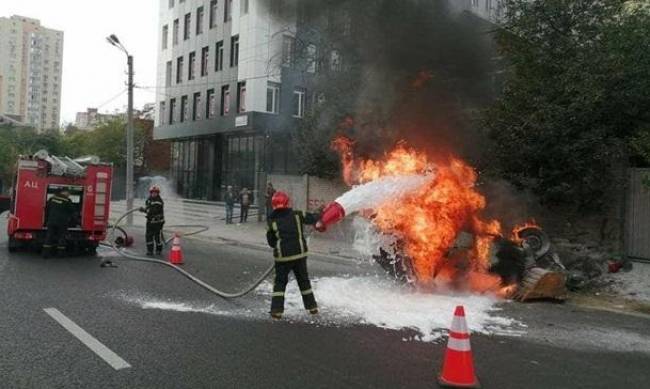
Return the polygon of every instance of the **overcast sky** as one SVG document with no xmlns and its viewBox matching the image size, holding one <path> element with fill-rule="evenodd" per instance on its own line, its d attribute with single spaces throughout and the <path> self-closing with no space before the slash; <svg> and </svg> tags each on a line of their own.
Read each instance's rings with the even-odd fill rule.
<svg viewBox="0 0 650 389">
<path fill-rule="evenodd" d="M 106 42 L 105 37 L 114 32 L 134 57 L 136 85 L 147 86 L 155 85 L 157 45 L 158 0 L 0 0 L 0 16 L 7 17 L 18 15 L 39 19 L 43 26 L 64 31 L 64 46 L 61 120 L 67 122 L 74 121 L 76 111 L 85 111 L 87 107 L 97 107 L 102 112 L 125 107 L 127 103 L 126 93 L 112 101 L 107 102 L 126 88 L 126 56 L 116 48 Z M 145 103 L 155 101 L 155 94 L 151 91 L 135 88 L 135 108 L 141 107 Z"/>
</svg>

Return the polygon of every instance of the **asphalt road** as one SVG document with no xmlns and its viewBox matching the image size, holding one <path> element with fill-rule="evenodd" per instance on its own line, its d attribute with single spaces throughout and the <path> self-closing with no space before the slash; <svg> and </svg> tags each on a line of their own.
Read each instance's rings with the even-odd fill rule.
<svg viewBox="0 0 650 389">
<path fill-rule="evenodd" d="M 403 340 L 408 331 L 387 330 L 363 324 L 337 325 L 323 318 L 275 321 L 267 319 L 268 301 L 257 293 L 232 301 L 216 298 L 165 267 L 143 263 L 118 261 L 118 268 L 99 268 L 99 258 L 78 257 L 45 261 L 32 253 L 7 254 L 4 236 L 0 241 L 0 388 L 406 388 L 435 388 L 445 344 Z M 477 372 L 484 388 L 638 388 L 650 386 L 650 321 L 648 317 L 587 310 L 567 304 L 509 304 L 503 306 L 504 312 L 527 325 L 521 336 L 471 336 Z M 185 240 L 183 249 L 188 260 L 185 267 L 205 280 L 227 290 L 236 290 L 259 274 L 270 263 L 269 252 L 229 244 Z M 310 272 L 316 276 L 365 274 L 376 269 L 329 257 L 311 257 Z M 69 331 L 79 334 L 79 328 L 107 348 L 98 353 L 114 363 L 116 358 L 129 365 L 118 370 L 92 350 L 97 344 L 85 345 Z M 79 327 L 68 331 L 44 309 L 56 310 Z M 143 302 L 173 305 L 174 309 L 143 309 Z"/>
</svg>

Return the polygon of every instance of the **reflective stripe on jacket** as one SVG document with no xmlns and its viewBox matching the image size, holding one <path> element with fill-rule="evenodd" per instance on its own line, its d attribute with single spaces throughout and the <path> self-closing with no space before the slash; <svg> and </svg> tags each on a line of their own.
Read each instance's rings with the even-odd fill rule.
<svg viewBox="0 0 650 389">
<path fill-rule="evenodd" d="M 304 224 L 313 225 L 318 221 L 320 215 L 299 211 L 295 211 L 290 208 L 274 210 L 269 216 L 267 222 L 267 242 L 273 249 L 275 259 L 279 262 L 285 262 L 295 260 L 308 256 L 308 248 L 304 233 Z"/>
<path fill-rule="evenodd" d="M 164 223 L 164 203 L 162 199 L 158 196 L 159 197 L 150 197 L 146 200 L 145 205 L 146 218 L 149 223 Z"/>
</svg>

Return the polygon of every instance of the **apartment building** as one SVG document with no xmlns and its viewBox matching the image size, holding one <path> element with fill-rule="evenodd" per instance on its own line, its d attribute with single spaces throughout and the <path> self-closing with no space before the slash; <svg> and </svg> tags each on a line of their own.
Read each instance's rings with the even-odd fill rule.
<svg viewBox="0 0 650 389">
<path fill-rule="evenodd" d="M 35 19 L 15 15 L 8 18 L 0 16 L 0 114 L 10 116 L 27 125 L 32 126 L 40 130 L 59 128 L 63 47 L 63 32 L 41 26 L 40 21 Z"/>
<path fill-rule="evenodd" d="M 290 155 L 289 134 L 304 114 L 304 90 L 293 82 L 287 82 L 289 69 L 285 66 L 291 55 L 291 46 L 295 29 L 295 13 L 280 0 L 160 0 L 156 116 L 154 138 L 172 141 L 172 175 L 179 195 L 192 198 L 219 200 L 228 185 L 253 189 L 260 188 L 265 173 L 293 173 L 297 170 Z"/>
</svg>

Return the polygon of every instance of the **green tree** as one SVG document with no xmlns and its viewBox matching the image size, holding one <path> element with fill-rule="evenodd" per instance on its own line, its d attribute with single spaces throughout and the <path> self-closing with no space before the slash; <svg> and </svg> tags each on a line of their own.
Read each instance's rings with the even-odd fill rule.
<svg viewBox="0 0 650 389">
<path fill-rule="evenodd" d="M 62 136 L 56 131 L 48 131 L 39 133 L 35 129 L 28 127 L 19 127 L 11 125 L 0 126 L 0 177 L 5 186 L 9 186 L 13 178 L 17 159 L 19 155 L 30 155 L 41 149 L 45 149 L 54 154 L 61 153 L 63 148 Z"/>
<path fill-rule="evenodd" d="M 648 131 L 650 120 L 650 16 L 646 1 L 590 0 L 505 0 L 506 13 L 497 34 L 499 48 L 509 64 L 502 97 L 485 113 L 484 122 L 495 144 L 494 152 L 502 175 L 517 185 L 538 194 L 544 202 L 552 204 L 572 204 L 584 209 L 601 206 L 615 185 L 617 174 L 631 156 L 639 156 L 648 160 L 650 145 Z"/>
<path fill-rule="evenodd" d="M 77 150 L 76 155 L 97 155 L 102 161 L 111 162 L 117 166 L 126 166 L 126 123 L 120 119 L 115 119 L 102 124 L 92 131 L 86 132 L 74 132 L 68 137 L 69 141 L 69 146 L 71 150 Z M 134 132 L 134 154 L 136 160 L 141 160 L 143 155 L 145 142 L 146 140 L 144 130 L 136 125 Z"/>
</svg>

